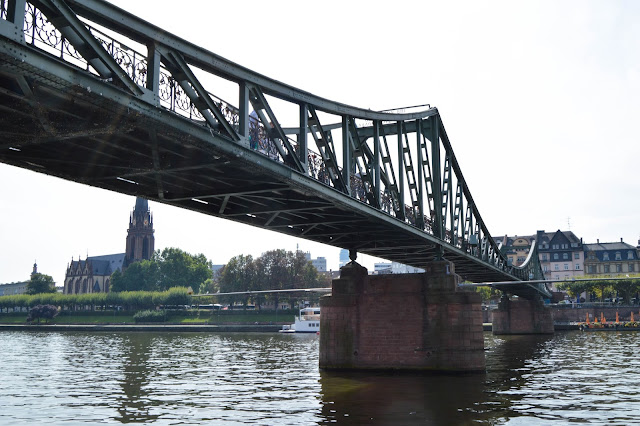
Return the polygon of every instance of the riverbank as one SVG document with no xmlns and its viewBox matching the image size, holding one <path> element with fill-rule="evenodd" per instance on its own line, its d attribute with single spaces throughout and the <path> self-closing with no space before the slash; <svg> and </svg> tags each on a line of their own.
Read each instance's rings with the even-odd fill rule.
<svg viewBox="0 0 640 426">
<path fill-rule="evenodd" d="M 123 331 L 160 332 L 276 332 L 282 328 L 282 325 L 272 324 L 232 324 L 219 325 L 201 324 L 0 324 L 0 331 L 14 330 L 25 331 L 73 331 L 96 332 L 119 332 Z"/>
</svg>

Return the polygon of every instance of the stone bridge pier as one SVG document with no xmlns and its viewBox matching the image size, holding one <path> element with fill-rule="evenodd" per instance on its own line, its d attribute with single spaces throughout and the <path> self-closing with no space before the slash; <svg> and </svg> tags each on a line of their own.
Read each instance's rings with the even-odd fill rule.
<svg viewBox="0 0 640 426">
<path fill-rule="evenodd" d="M 552 310 L 545 306 L 541 298 L 534 300 L 521 299 L 511 300 L 505 293 L 502 297 L 497 309 L 492 312 L 492 329 L 494 335 L 521 334 L 554 334 L 554 323 Z"/>
<path fill-rule="evenodd" d="M 485 371 L 485 361 L 480 294 L 458 289 L 460 278 L 455 273 L 453 263 L 446 261 L 435 261 L 429 264 L 425 273 L 419 274 L 368 275 L 365 268 L 353 261 L 341 269 L 341 277 L 332 282 L 332 294 L 321 298 L 320 368 L 327 369 L 374 370 L 417 370 L 459 372 Z"/>
</svg>

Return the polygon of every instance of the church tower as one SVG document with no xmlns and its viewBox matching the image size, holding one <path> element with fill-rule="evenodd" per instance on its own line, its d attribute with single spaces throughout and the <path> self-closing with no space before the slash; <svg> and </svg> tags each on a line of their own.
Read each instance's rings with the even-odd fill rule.
<svg viewBox="0 0 640 426">
<path fill-rule="evenodd" d="M 129 228 L 127 234 L 124 267 L 141 260 L 149 260 L 153 256 L 154 250 L 154 233 L 152 216 L 149 209 L 147 200 L 136 196 L 136 204 L 134 209 L 130 216 Z"/>
</svg>

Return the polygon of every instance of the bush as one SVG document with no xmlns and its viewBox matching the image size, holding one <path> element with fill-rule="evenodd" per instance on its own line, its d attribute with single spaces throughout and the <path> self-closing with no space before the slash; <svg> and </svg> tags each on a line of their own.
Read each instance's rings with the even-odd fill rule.
<svg viewBox="0 0 640 426">
<path fill-rule="evenodd" d="M 165 322 L 165 314 L 163 311 L 147 310 L 137 312 L 133 317 L 135 322 L 135 323 L 150 322 Z"/>
<path fill-rule="evenodd" d="M 38 305 L 30 309 L 27 319 L 27 322 L 31 323 L 37 320 L 38 323 L 40 323 L 40 318 L 44 318 L 48 323 L 48 320 L 52 319 L 58 314 L 58 310 L 56 306 L 50 305 Z"/>
</svg>

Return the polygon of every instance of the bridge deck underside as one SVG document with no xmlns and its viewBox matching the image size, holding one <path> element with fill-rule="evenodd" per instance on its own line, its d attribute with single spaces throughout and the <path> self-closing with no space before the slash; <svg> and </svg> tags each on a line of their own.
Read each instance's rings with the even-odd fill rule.
<svg viewBox="0 0 640 426">
<path fill-rule="evenodd" d="M 422 268 L 436 256 L 440 241 L 428 234 L 299 173 L 255 151 L 217 135 L 209 128 L 130 96 L 111 85 L 94 80 L 89 90 L 83 79 L 90 78 L 82 71 L 69 72 L 79 83 L 69 84 L 70 78 L 62 79 L 14 60 L 10 55 L 0 55 L 0 162 L 122 193 L 141 196 L 156 201 L 335 246 L 355 249 L 359 252 Z M 515 279 L 454 247 L 445 246 L 445 258 L 454 262 L 458 274 L 471 281 L 501 281 Z"/>
</svg>

